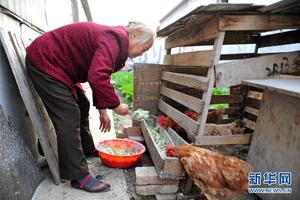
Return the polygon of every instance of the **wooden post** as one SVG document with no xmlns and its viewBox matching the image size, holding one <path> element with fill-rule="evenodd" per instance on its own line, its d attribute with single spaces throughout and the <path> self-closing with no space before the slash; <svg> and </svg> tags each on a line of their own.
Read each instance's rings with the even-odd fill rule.
<svg viewBox="0 0 300 200">
<path fill-rule="evenodd" d="M 81 0 L 81 3 L 83 7 L 84 11 L 88 21 L 91 22 L 93 21 L 92 15 L 90 9 L 89 5 L 88 0 Z"/>
<path fill-rule="evenodd" d="M 71 6 L 72 14 L 72 18 L 73 22 L 79 22 L 79 18 L 78 5 L 78 1 L 76 0 L 71 0 Z"/>
</svg>

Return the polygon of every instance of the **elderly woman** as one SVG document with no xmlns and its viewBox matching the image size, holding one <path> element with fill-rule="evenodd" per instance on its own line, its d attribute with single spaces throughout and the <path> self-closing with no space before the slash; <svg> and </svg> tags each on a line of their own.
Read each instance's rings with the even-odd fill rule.
<svg viewBox="0 0 300 200">
<path fill-rule="evenodd" d="M 26 48 L 26 66 L 29 75 L 46 108 L 55 128 L 57 136 L 60 173 L 62 178 L 70 180 L 73 187 L 85 190 L 91 192 L 101 192 L 110 190 L 110 185 L 90 175 L 85 155 L 94 151 L 94 146 L 92 138 L 86 126 L 88 126 L 87 120 L 89 103 L 78 85 L 86 81 L 90 84 L 93 94 L 93 105 L 99 110 L 100 118 L 100 129 L 105 132 L 110 130 L 111 126 L 110 120 L 107 114 L 107 109 L 111 109 L 119 115 L 124 115 L 128 114 L 128 105 L 120 103 L 119 99 L 115 92 L 110 80 L 111 74 L 121 69 L 128 57 L 133 58 L 141 55 L 151 47 L 155 37 L 155 33 L 149 27 L 142 23 L 136 22 L 131 22 L 127 27 L 119 26 L 108 26 L 87 22 L 70 24 L 46 33 L 34 40 L 31 45 Z"/>
</svg>

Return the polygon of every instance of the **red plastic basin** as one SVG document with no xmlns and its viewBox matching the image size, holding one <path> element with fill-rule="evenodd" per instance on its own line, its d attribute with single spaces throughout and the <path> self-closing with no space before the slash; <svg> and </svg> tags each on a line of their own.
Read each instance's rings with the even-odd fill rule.
<svg viewBox="0 0 300 200">
<path fill-rule="evenodd" d="M 135 141 L 126 139 L 113 139 L 109 140 L 106 140 L 99 143 L 96 147 L 99 156 L 104 164 L 110 167 L 117 168 L 128 168 L 134 166 L 140 159 L 145 151 L 146 150 L 144 145 Z M 116 150 L 116 149 L 121 150 L 133 152 L 135 153 L 131 155 L 116 155 L 103 150 L 106 148 L 108 148 Z"/>
</svg>

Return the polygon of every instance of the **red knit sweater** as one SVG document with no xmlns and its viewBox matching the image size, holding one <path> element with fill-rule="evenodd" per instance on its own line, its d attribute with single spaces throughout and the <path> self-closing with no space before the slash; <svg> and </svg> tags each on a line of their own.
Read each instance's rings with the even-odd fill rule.
<svg viewBox="0 0 300 200">
<path fill-rule="evenodd" d="M 88 81 L 93 92 L 93 104 L 98 108 L 114 108 L 120 104 L 119 99 L 115 92 L 110 80 L 111 73 L 118 71 L 123 67 L 128 56 L 127 53 L 129 41 L 127 32 L 123 26 L 119 26 L 111 27 L 88 22 L 83 22 L 67 25 L 49 32 L 45 33 L 32 42 L 26 49 L 27 56 L 32 63 L 42 72 L 51 76 L 66 85 L 76 97 L 74 90 L 75 83 Z"/>
</svg>

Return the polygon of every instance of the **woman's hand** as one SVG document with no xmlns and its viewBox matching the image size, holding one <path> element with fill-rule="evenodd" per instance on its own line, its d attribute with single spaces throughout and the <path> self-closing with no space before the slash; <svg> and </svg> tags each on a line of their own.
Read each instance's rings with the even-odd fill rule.
<svg viewBox="0 0 300 200">
<path fill-rule="evenodd" d="M 129 112 L 129 108 L 127 104 L 120 104 L 119 106 L 113 109 L 116 114 L 121 115 L 127 115 Z"/>
<path fill-rule="evenodd" d="M 103 132 L 109 132 L 111 129 L 111 124 L 110 119 L 107 113 L 106 109 L 99 109 L 100 119 L 100 125 L 99 129 Z"/>
</svg>

